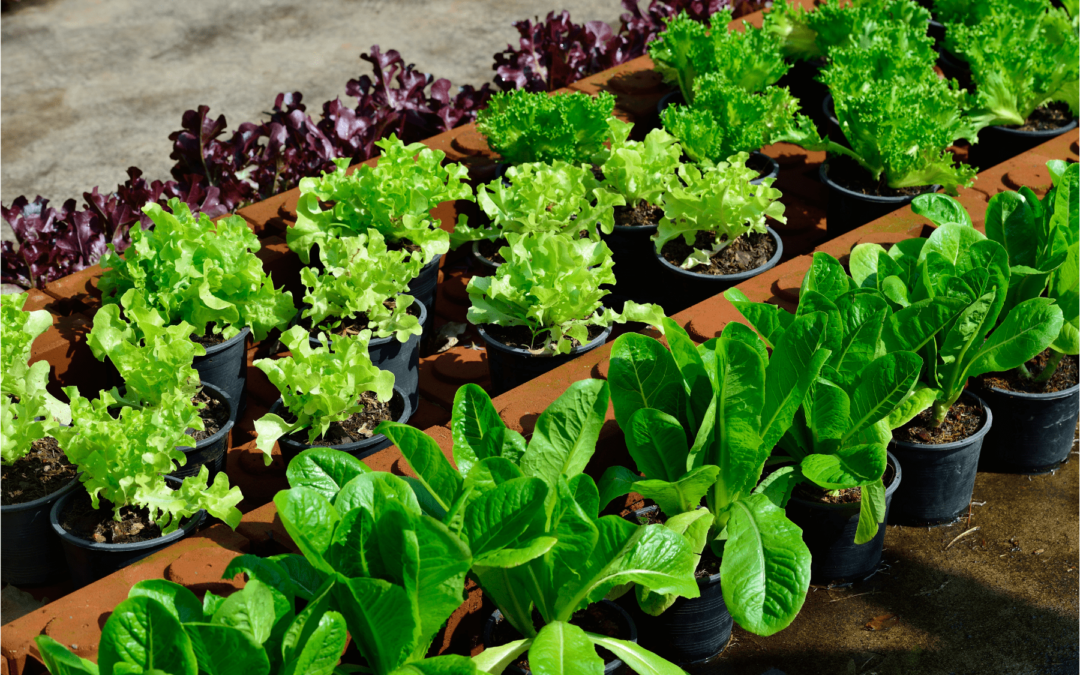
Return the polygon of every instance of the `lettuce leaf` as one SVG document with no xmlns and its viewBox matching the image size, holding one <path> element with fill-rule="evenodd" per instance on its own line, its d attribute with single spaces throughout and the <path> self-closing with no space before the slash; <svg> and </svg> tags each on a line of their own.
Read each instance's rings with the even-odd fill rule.
<svg viewBox="0 0 1080 675">
<path fill-rule="evenodd" d="M 608 121 L 612 131 L 612 142 L 601 166 L 604 176 L 603 186 L 623 197 L 626 205 L 633 207 L 643 203 L 658 205 L 662 203 L 664 195 L 673 181 L 677 180 L 676 171 L 681 162 L 682 149 L 676 138 L 662 129 L 652 129 L 642 142 L 629 140 L 629 135 L 633 125 L 611 117 Z"/>
<path fill-rule="evenodd" d="M 609 92 L 601 92 L 596 98 L 580 92 L 551 95 L 518 90 L 496 94 L 490 101 L 488 107 L 477 114 L 477 129 L 486 137 L 491 148 L 511 164 L 562 161 L 576 164 L 589 161 L 594 154 L 602 150 L 608 135 L 607 119 L 613 112 L 615 99 Z"/>
</svg>

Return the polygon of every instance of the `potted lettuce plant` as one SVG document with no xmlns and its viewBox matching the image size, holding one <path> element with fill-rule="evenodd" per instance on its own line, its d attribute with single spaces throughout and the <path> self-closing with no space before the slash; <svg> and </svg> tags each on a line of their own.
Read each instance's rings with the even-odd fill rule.
<svg viewBox="0 0 1080 675">
<path fill-rule="evenodd" d="M 143 210 L 155 224 L 153 230 L 131 229 L 132 244 L 120 257 L 112 246 L 100 263 L 105 270 L 99 284 L 106 305 L 118 305 L 129 315 L 139 307 L 150 307 L 162 313 L 169 325 L 185 322 L 193 327 L 191 338 L 206 349 L 197 355 L 194 364 L 202 381 L 222 389 L 231 397 L 239 413 L 245 401 L 247 338 L 260 343 L 272 329 L 285 327 L 296 313 L 291 293 L 276 289 L 255 253 L 260 249 L 259 240 L 239 215 L 213 222 L 204 213 L 194 218 L 187 205 L 175 198 L 169 201 L 170 214 L 157 204 L 147 204 Z"/>
<path fill-rule="evenodd" d="M 498 609 L 488 620 L 484 633 L 485 652 L 475 659 L 484 671 L 522 673 L 526 658 L 529 670 L 538 673 L 571 659 L 595 671 L 615 672 L 624 663 L 637 672 L 677 672 L 671 664 L 634 644 L 634 622 L 624 610 L 603 598 L 620 594 L 621 587 L 634 582 L 649 583 L 661 591 L 692 596 L 697 590 L 691 575 L 696 560 L 686 539 L 667 527 L 633 524 L 616 516 L 599 517 L 598 486 L 583 471 L 592 457 L 609 403 L 609 384 L 599 380 L 582 380 L 572 385 L 540 415 L 529 442 L 501 422 L 487 393 L 475 385 L 461 386 L 454 399 L 453 429 L 455 470 L 432 438 L 416 429 L 387 423 L 380 428 L 393 439 L 419 478 L 411 483 L 417 499 L 432 516 L 450 527 L 461 521 L 474 554 L 470 572 Z M 614 656 L 606 661 L 595 650 L 603 647 Z"/>
<path fill-rule="evenodd" d="M 780 236 L 766 224 L 768 218 L 786 223 L 780 191 L 772 187 L 773 179 L 767 178 L 757 185 L 751 184 L 756 172 L 744 165 L 748 155 L 741 153 L 709 168 L 685 164 L 678 168 L 679 182 L 673 182 L 664 199 L 663 212 L 654 241 L 654 254 L 661 266 L 675 282 L 669 289 L 665 309 L 671 314 L 774 267 L 784 253 Z"/>
<path fill-rule="evenodd" d="M 620 312 L 602 306 L 602 300 L 610 292 L 600 286 L 615 284 L 611 252 L 603 242 L 563 235 L 544 233 L 521 235 L 511 233 L 506 236 L 508 244 L 499 251 L 505 260 L 492 277 L 473 277 L 466 288 L 471 302 L 467 317 L 476 326 L 485 342 L 493 388 L 502 393 L 604 344 L 613 324 L 637 320 L 657 327 L 664 315 L 661 307 L 626 301 Z"/>
<path fill-rule="evenodd" d="M 572 164 L 590 163 L 594 154 L 602 151 L 609 134 L 607 119 L 612 115 L 615 99 L 609 92 L 600 92 L 596 97 L 580 92 L 550 95 L 540 92 L 528 92 L 521 89 L 494 94 L 486 107 L 478 112 L 476 119 L 477 130 L 487 138 L 488 146 L 510 164 L 564 162 Z"/>
<path fill-rule="evenodd" d="M 281 341 L 291 352 L 285 358 L 263 359 L 253 362 L 282 394 L 265 415 L 255 422 L 256 446 L 268 456 L 277 442 L 287 463 L 308 447 L 329 447 L 361 458 L 386 447 L 390 444 L 384 435 L 374 433 L 373 429 L 383 420 L 407 421 L 412 412 L 408 396 L 396 386 L 393 373 L 374 367 L 367 352 L 372 330 L 364 329 L 355 334 L 336 336 L 331 344 L 325 333 L 320 333 L 314 345 L 307 330 L 300 326 L 294 326 L 282 334 Z"/>
<path fill-rule="evenodd" d="M 993 423 L 993 411 L 966 386 L 970 378 L 1015 369 L 1051 345 L 1063 327 L 1062 311 L 1051 298 L 1032 297 L 1006 309 L 1011 277 L 1008 254 L 1005 248 L 973 228 L 965 210 L 956 202 L 936 195 L 921 212 L 939 227 L 927 238 L 908 239 L 886 251 L 878 244 L 860 244 L 851 251 L 852 278 L 861 287 L 878 287 L 890 302 L 899 306 L 929 298 L 947 297 L 962 302 L 958 314 L 922 348 L 926 369 L 901 412 L 889 421 L 894 428 L 891 451 L 904 466 L 905 478 L 893 499 L 890 523 L 932 523 L 949 521 L 966 509 L 971 498 L 981 446 Z"/>
<path fill-rule="evenodd" d="M 359 235 L 329 239 L 321 246 L 322 270 L 308 266 L 301 270 L 301 280 L 307 289 L 299 319 L 314 334 L 326 332 L 331 343 L 337 336 L 354 334 L 369 328 L 373 334 L 368 344 L 368 353 L 373 365 L 394 375 L 395 383 L 409 400 L 414 411 L 419 401 L 419 382 L 418 371 L 421 333 L 426 322 L 426 309 L 406 292 L 410 281 L 416 277 L 422 266 L 421 261 L 404 250 L 389 250 L 382 235 L 375 229 Z M 311 335 L 312 347 L 319 347 L 318 337 Z"/>
<path fill-rule="evenodd" d="M 62 496 L 51 508 L 50 523 L 60 537 L 75 585 L 80 587 L 161 549 L 198 528 L 207 513 L 235 527 L 241 516 L 235 505 L 243 498 L 238 487 L 230 488 L 227 476 L 219 470 L 210 482 L 210 465 L 190 461 L 184 450 L 193 442 L 188 432 L 205 429 L 200 413 L 206 406 L 195 401 L 200 381 L 191 361 L 202 347 L 189 339 L 195 327 L 183 321 L 166 327 L 164 315 L 142 307 L 130 311 L 142 334 L 119 318 L 119 306 L 109 304 L 98 311 L 89 342 L 96 355 L 108 355 L 124 380 L 124 389 L 103 390 L 94 401 L 82 397 L 74 386 L 63 390 L 70 400 L 72 425 L 59 427 L 53 432 L 69 461 L 78 468 L 82 488 Z M 188 472 L 184 480 L 169 475 L 190 463 L 197 473 Z M 227 408 L 218 421 L 226 431 L 231 422 Z M 225 433 L 217 441 L 223 444 Z"/>
<path fill-rule="evenodd" d="M 459 164 L 443 164 L 445 152 L 430 149 L 421 143 L 405 144 L 392 133 L 388 138 L 375 142 L 382 152 L 376 166 L 362 165 L 353 173 L 349 172 L 347 159 L 335 160 L 336 170 L 319 177 L 301 178 L 296 222 L 286 233 L 286 242 L 305 264 L 319 261 L 316 245 L 321 246 L 331 238 L 361 234 L 373 228 L 380 233 L 391 250 L 404 249 L 423 264 L 419 273 L 409 284 L 410 294 L 425 306 L 428 316 L 432 316 L 440 258 L 449 249 L 449 235 L 429 213 L 441 203 L 452 200 L 473 200 L 472 188 L 463 181 L 468 171 Z M 458 225 L 462 226 L 468 219 L 461 214 Z"/>
<path fill-rule="evenodd" d="M 47 390 L 50 368 L 46 360 L 30 365 L 33 341 L 52 325 L 52 317 L 47 310 L 24 311 L 27 293 L 0 295 L 0 464 L 3 499 L 0 509 L 2 542 L 2 562 L 0 568 L 5 582 L 19 586 L 47 583 L 62 575 L 65 568 L 59 544 L 48 523 L 48 513 L 53 503 L 64 494 L 76 488 L 75 469 L 66 458 L 52 434 L 59 425 L 71 423 L 68 405 L 53 397 Z"/>
</svg>

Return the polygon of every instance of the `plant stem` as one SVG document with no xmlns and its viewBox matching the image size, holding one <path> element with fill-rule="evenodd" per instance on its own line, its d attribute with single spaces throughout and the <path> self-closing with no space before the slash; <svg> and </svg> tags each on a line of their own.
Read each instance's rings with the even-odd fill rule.
<svg viewBox="0 0 1080 675">
<path fill-rule="evenodd" d="M 1052 351 L 1052 354 L 1041 373 L 1037 377 L 1033 378 L 1035 382 L 1046 382 L 1053 376 L 1064 356 L 1063 352 Z"/>
<path fill-rule="evenodd" d="M 951 407 L 952 402 L 947 402 L 938 400 L 933 403 L 932 409 L 931 428 L 939 428 L 944 421 Z"/>
<path fill-rule="evenodd" d="M 1020 374 L 1023 379 L 1027 379 L 1029 380 L 1035 377 L 1027 367 L 1026 364 L 1022 364 L 1017 367 L 1017 370 Z"/>
</svg>

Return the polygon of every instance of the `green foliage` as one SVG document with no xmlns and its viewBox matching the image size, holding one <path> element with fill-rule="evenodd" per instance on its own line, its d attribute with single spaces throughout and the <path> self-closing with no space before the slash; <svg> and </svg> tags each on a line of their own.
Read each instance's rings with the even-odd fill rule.
<svg viewBox="0 0 1080 675">
<path fill-rule="evenodd" d="M 1080 113 L 1080 40 L 1075 26 L 1063 9 L 1051 8 L 1048 2 L 1038 2 L 1042 7 L 1034 12 L 1014 8 L 992 13 L 973 24 L 951 23 L 947 25 L 947 48 L 969 63 L 975 88 L 975 108 L 971 114 L 983 125 L 1023 125 L 1035 109 L 1052 102 L 1060 101 L 1068 104 L 1073 115 Z"/>
<path fill-rule="evenodd" d="M 260 247 L 259 240 L 240 216 L 231 216 L 214 223 L 204 214 L 194 218 L 186 204 L 175 198 L 169 201 L 170 214 L 157 204 L 146 204 L 144 211 L 156 225 L 153 229 L 132 228 L 132 244 L 120 258 L 111 247 L 100 262 L 105 269 L 100 285 L 105 303 L 120 303 L 129 314 L 140 295 L 142 303 L 161 312 L 168 323 L 186 322 L 193 326 L 195 335 L 205 335 L 209 324 L 214 333 L 230 339 L 246 327 L 251 328 L 255 342 L 262 341 L 270 330 L 286 325 L 296 313 L 291 293 L 276 290 L 255 253 Z"/>
<path fill-rule="evenodd" d="M 1037 15 L 1047 10 L 1052 6 L 1049 0 L 984 0 L 980 2 L 971 2 L 967 0 L 932 0 L 934 18 L 944 24 L 960 24 L 968 26 L 972 26 L 987 20 L 996 15 L 1003 13 L 1018 13 L 1024 15 Z M 951 38 L 946 31 L 946 45 Z"/>
<path fill-rule="evenodd" d="M 115 520 L 120 521 L 120 509 L 128 505 L 148 508 L 150 520 L 160 526 L 164 535 L 179 528 L 181 519 L 194 515 L 201 509 L 235 527 L 239 522 L 241 513 L 234 507 L 243 498 L 238 487 L 229 488 L 227 476 L 223 472 L 216 475 L 212 485 L 208 486 L 208 468 L 203 466 L 198 475 L 186 478 L 178 490 L 171 489 L 163 477 L 185 463 L 187 459 L 177 446 L 191 446 L 191 437 L 184 433 L 188 426 L 175 411 L 180 404 L 140 407 L 122 406 L 114 418 L 115 409 L 121 402 L 110 392 L 104 390 L 93 402 L 81 397 L 75 387 L 67 387 L 64 391 L 71 401 L 72 425 L 54 429 L 54 434 L 71 463 L 78 467 L 81 481 L 89 494 L 94 508 L 98 508 L 100 497 L 112 502 Z"/>
<path fill-rule="evenodd" d="M 931 13 L 912 0 L 857 0 L 849 3 L 836 0 L 828 0 L 809 12 L 790 0 L 779 0 L 764 17 L 764 32 L 779 43 L 780 50 L 787 58 L 809 60 L 833 56 L 832 49 L 839 47 L 863 48 L 884 33 L 892 32 L 894 39 L 894 52 L 900 55 L 911 43 L 901 33 L 909 37 L 924 36 Z"/>
<path fill-rule="evenodd" d="M 375 336 L 382 338 L 394 335 L 401 343 L 422 332 L 419 320 L 406 312 L 414 299 L 405 293 L 411 280 L 419 274 L 422 264 L 420 259 L 403 250 L 389 251 L 383 237 L 376 229 L 354 236 L 327 239 L 320 249 L 322 272 L 307 266 L 301 270 L 301 280 L 308 290 L 304 298 L 306 306 L 301 316 L 310 319 L 313 326 L 318 326 L 326 319 L 332 319 L 327 328 L 337 329 L 343 320 L 356 316 L 366 317 Z M 395 304 L 393 309 L 387 307 L 386 302 L 392 300 Z"/>
<path fill-rule="evenodd" d="M 532 334 L 534 347 L 543 335 L 539 349 L 546 353 L 563 354 L 571 352 L 571 338 L 583 345 L 589 342 L 588 327 L 636 321 L 659 325 L 664 311 L 657 305 L 626 302 L 621 313 L 609 308 L 602 308 L 602 298 L 610 292 L 599 286 L 615 284 L 611 251 L 603 242 L 545 233 L 522 235 L 508 233 L 508 244 L 499 251 L 506 261 L 492 277 L 473 277 L 466 288 L 472 304 L 468 312 L 468 320 L 475 325 L 526 326 Z"/>
<path fill-rule="evenodd" d="M 540 672 L 570 660 L 595 666 L 598 661 L 593 645 L 605 646 L 646 672 L 677 673 L 672 665 L 629 642 L 588 634 L 570 623 L 575 612 L 600 600 L 619 586 L 635 582 L 687 597 L 696 597 L 699 591 L 692 577 L 696 559 L 684 538 L 670 528 L 654 525 L 636 526 L 616 516 L 598 517 L 599 501 L 596 484 L 583 471 L 594 451 L 609 403 L 608 384 L 597 379 L 576 382 L 540 415 L 528 445 L 521 435 L 505 427 L 486 393 L 474 384 L 461 387 L 454 398 L 452 426 L 456 470 L 431 437 L 404 425 L 384 423 L 378 428 L 396 443 L 419 478 L 412 483 L 418 501 L 427 512 L 467 539 L 474 555 L 471 573 L 507 619 L 526 639 L 488 650 L 475 660 L 481 669 L 494 672 L 527 651 L 531 666 Z M 539 630 L 532 620 L 534 607 L 542 619 Z"/>
<path fill-rule="evenodd" d="M 626 203 L 619 194 L 601 188 L 590 167 L 586 164 L 576 165 L 556 160 L 549 163 L 528 163 L 511 167 L 506 174 L 509 186 L 499 179 L 478 188 L 477 201 L 491 222 L 474 228 L 460 224 L 451 235 L 451 244 L 455 248 L 468 241 L 485 240 L 494 241 L 513 232 L 522 235 L 544 233 L 565 234 L 575 237 L 584 230 L 591 241 L 599 241 L 600 235 L 597 229 L 610 235 L 614 225 L 614 206 Z"/>
<path fill-rule="evenodd" d="M 301 180 L 296 224 L 288 230 L 286 237 L 290 250 L 296 252 L 303 262 L 309 263 L 312 246 L 336 237 L 361 234 L 370 229 L 378 230 L 389 245 L 396 247 L 407 241 L 423 249 L 415 255 L 425 264 L 448 250 L 449 238 L 429 212 L 443 202 L 451 200 L 473 200 L 472 189 L 463 181 L 467 176 L 467 168 L 458 164 L 441 165 L 446 153 L 430 149 L 421 143 L 405 145 L 392 133 L 388 138 L 376 142 L 382 153 L 375 167 L 364 164 L 348 176 L 348 159 L 335 160 L 336 170 L 319 178 L 309 177 Z M 319 202 L 332 202 L 333 206 L 324 210 Z"/>
<path fill-rule="evenodd" d="M 708 505 L 708 534 L 698 534 L 694 522 L 682 523 L 685 541 L 694 541 L 695 552 L 700 552 L 708 540 L 721 559 L 721 583 L 727 607 L 740 626 L 759 635 L 770 635 L 788 626 L 801 608 L 809 585 L 810 557 L 799 528 L 789 521 L 782 510 L 790 490 L 774 479 L 758 485 L 766 461 L 772 449 L 789 428 L 805 395 L 831 353 L 825 346 L 828 315 L 814 311 L 790 320 L 769 356 L 763 342 L 745 325 L 730 322 L 720 337 L 696 346 L 684 330 L 668 318 L 664 321 L 670 351 L 654 339 L 634 334 L 621 335 L 613 346 L 608 377 L 617 420 L 644 481 L 625 468 L 608 469 L 600 483 L 601 507 L 611 498 L 633 489 L 654 498 L 671 520 L 682 516 L 699 517 L 698 505 L 703 494 Z M 639 582 L 638 600 L 647 611 L 663 610 L 672 600 L 670 592 L 645 582 Z"/>
<path fill-rule="evenodd" d="M 830 52 L 832 61 L 821 77 L 832 93 L 836 115 L 851 149 L 837 146 L 831 150 L 852 157 L 877 180 L 884 179 L 892 189 L 940 184 L 952 195 L 958 187 L 970 185 L 975 178 L 975 169 L 966 165 L 955 165 L 953 155 L 946 149 L 959 138 L 976 139 L 978 125 L 963 114 L 968 105 L 967 94 L 956 87 L 956 82 L 939 79 L 931 68 L 932 62 L 921 58 L 897 59 L 891 40 L 874 40 L 869 46 L 836 48 Z M 867 85 L 867 74 L 879 74 L 880 78 Z"/>
<path fill-rule="evenodd" d="M 696 78 L 710 73 L 724 82 L 751 92 L 761 92 L 781 78 L 789 69 L 779 49 L 779 42 L 771 35 L 761 29 L 744 22 L 742 31 L 729 30 L 731 11 L 726 9 L 712 14 L 709 28 L 693 20 L 684 12 L 667 20 L 667 27 L 649 46 L 649 55 L 666 82 L 678 84 L 687 104 L 695 102 L 697 94 Z"/>
<path fill-rule="evenodd" d="M 708 250 L 695 249 L 680 266 L 687 270 L 701 264 L 708 264 L 709 259 L 739 237 L 749 232 L 766 232 L 766 216 L 785 223 L 784 206 L 779 200 L 780 191 L 771 187 L 774 179 L 766 178 L 759 186 L 750 183 L 757 173 L 744 165 L 748 155 L 740 154 L 731 158 L 730 162 L 720 162 L 714 167 L 699 168 L 691 165 L 680 166 L 678 173 L 683 185 L 674 184 L 664 201 L 664 216 L 660 221 L 655 246 L 658 251 L 669 241 L 680 235 L 689 246 L 694 246 L 698 231 L 713 232 L 716 236 L 713 247 Z"/>
<path fill-rule="evenodd" d="M 822 57 L 823 53 L 817 42 L 817 34 L 808 24 L 808 13 L 800 3 L 789 0 L 774 0 L 773 8 L 764 14 L 763 32 L 776 40 L 784 57 L 793 60 L 813 60 Z"/>
<path fill-rule="evenodd" d="M 52 325 L 52 318 L 46 310 L 27 312 L 22 309 L 27 299 L 27 293 L 0 295 L 0 379 L 0 460 L 6 466 L 29 453 L 33 442 L 47 436 L 59 424 L 70 423 L 70 412 L 67 406 L 46 391 L 50 368 L 46 360 L 29 366 L 33 341 Z"/>
<path fill-rule="evenodd" d="M 487 138 L 489 146 L 511 164 L 538 162 L 547 163 L 558 160 L 574 164 L 589 162 L 594 154 L 601 151 L 608 136 L 607 119 L 612 115 L 615 99 L 609 92 L 600 92 L 596 97 L 580 92 L 550 95 L 546 93 L 516 90 L 494 94 L 486 108 L 477 112 L 477 130 Z"/>
<path fill-rule="evenodd" d="M 630 140 L 629 135 L 633 125 L 614 118 L 609 119 L 612 135 L 611 146 L 601 166 L 604 176 L 603 187 L 622 196 L 626 206 L 635 207 L 643 203 L 661 205 L 665 194 L 676 177 L 676 171 L 680 163 L 682 149 L 677 140 L 663 129 L 651 130 L 643 142 Z"/>
<path fill-rule="evenodd" d="M 300 326 L 294 326 L 282 334 L 281 340 L 292 354 L 284 359 L 262 359 L 254 362 L 281 394 L 285 409 L 296 418 L 291 424 L 276 414 L 268 413 L 255 422 L 258 448 L 265 453 L 267 465 L 274 444 L 280 437 L 307 428 L 309 444 L 325 434 L 331 423 L 343 421 L 364 408 L 357 401 L 364 392 L 374 392 L 379 401 L 388 401 L 393 393 L 394 377 L 392 373 L 378 369 L 371 362 L 368 352 L 369 330 L 361 331 L 358 335 L 336 336 L 331 346 L 325 333 L 319 333 L 320 346 L 313 348 L 310 343 L 309 333 Z"/>
<path fill-rule="evenodd" d="M 959 203 L 938 194 L 918 198 L 914 208 L 938 226 L 930 238 L 905 240 L 886 252 L 877 244 L 860 244 L 851 253 L 852 277 L 860 287 L 877 288 L 895 306 L 906 307 L 926 299 L 949 298 L 958 305 L 958 313 L 922 348 L 926 371 L 921 382 L 926 390 L 915 392 L 921 407 L 904 411 L 909 419 L 928 405 L 933 404 L 932 424 L 941 425 L 951 405 L 960 397 L 969 378 L 1016 368 L 1051 345 L 1062 331 L 1063 311 L 1049 298 L 1035 296 L 1009 307 L 1011 269 L 1007 249 L 974 229 Z M 995 209 L 987 215 L 987 231 L 997 230 L 1004 211 Z"/>
</svg>

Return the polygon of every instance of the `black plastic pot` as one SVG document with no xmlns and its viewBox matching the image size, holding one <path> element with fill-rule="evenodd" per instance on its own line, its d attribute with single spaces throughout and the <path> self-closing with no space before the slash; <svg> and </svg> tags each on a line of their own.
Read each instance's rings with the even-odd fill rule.
<svg viewBox="0 0 1080 675">
<path fill-rule="evenodd" d="M 701 596 L 694 598 L 679 598 L 659 616 L 651 616 L 640 610 L 634 591 L 627 593 L 624 608 L 628 608 L 631 615 L 640 628 L 639 642 L 645 648 L 672 662 L 684 667 L 710 661 L 722 652 L 730 640 L 733 625 L 733 621 L 723 598 L 719 573 L 697 580 Z M 626 518 L 632 522 L 646 522 L 649 514 L 657 511 L 659 507 L 654 505 L 635 511 Z"/>
<path fill-rule="evenodd" d="M 409 403 L 412 410 L 416 410 L 419 400 L 419 376 L 418 372 L 421 335 L 413 335 L 404 343 L 399 342 L 394 335 L 383 338 L 373 338 L 369 340 L 368 350 L 372 364 L 382 370 L 387 370 L 395 375 L 395 388 L 400 388 Z M 416 302 L 420 314 L 418 318 L 421 325 L 425 327 L 429 324 L 427 308 L 421 303 Z M 317 336 L 308 338 L 312 348 L 320 345 Z M 333 341 L 329 335 L 328 340 L 331 345 Z"/>
<path fill-rule="evenodd" d="M 488 366 L 494 394 L 500 394 L 510 390 L 558 367 L 604 344 L 607 340 L 612 330 L 609 325 L 598 337 L 583 345 L 571 349 L 570 353 L 555 355 L 536 355 L 523 348 L 510 347 L 500 342 L 488 334 L 483 325 L 477 325 L 477 329 L 485 343 Z"/>
<path fill-rule="evenodd" d="M 212 482 L 217 473 L 225 470 L 228 435 L 236 418 L 236 412 L 233 399 L 227 392 L 211 384 L 205 382 L 201 384 L 229 406 L 229 419 L 215 434 L 196 443 L 195 447 L 177 447 L 186 455 L 187 463 L 168 475 L 181 479 L 198 474 L 202 465 L 207 465 L 209 473 L 209 481 Z"/>
<path fill-rule="evenodd" d="M 286 464 L 304 450 L 314 447 L 327 447 L 347 453 L 358 459 L 362 459 L 390 446 L 392 442 L 383 434 L 375 434 L 370 438 L 347 444 L 332 446 L 314 446 L 304 443 L 299 443 L 286 436 L 282 436 L 278 441 L 283 458 Z M 396 421 L 403 424 L 407 423 L 414 410 L 402 390 L 395 385 L 394 394 L 402 399 L 404 405 L 402 414 Z M 271 407 L 268 412 L 282 416 L 284 411 L 283 401 L 280 397 Z"/>
<path fill-rule="evenodd" d="M 770 270 L 778 264 L 783 254 L 783 244 L 779 235 L 771 228 L 767 228 L 768 233 L 772 236 L 777 246 L 775 253 L 767 263 L 755 269 L 740 273 L 728 275 L 713 275 L 696 273 L 680 268 L 667 260 L 653 248 L 653 255 L 661 267 L 669 276 L 670 281 L 665 286 L 665 301 L 662 306 L 668 316 L 723 292 L 729 288 Z"/>
<path fill-rule="evenodd" d="M 680 89 L 676 89 L 661 97 L 657 104 L 657 112 L 660 116 L 668 106 L 675 104 L 682 105 L 686 105 L 685 99 Z"/>
<path fill-rule="evenodd" d="M 60 542 L 50 524 L 50 511 L 57 501 L 80 486 L 79 479 L 75 477 L 57 491 L 44 497 L 25 503 L 0 506 L 0 576 L 3 582 L 19 587 L 41 585 L 56 581 L 66 573 L 67 568 Z"/>
<path fill-rule="evenodd" d="M 806 113 L 819 128 L 823 127 L 827 120 L 822 114 L 822 101 L 829 89 L 817 79 L 824 63 L 823 59 L 815 61 L 797 60 L 783 77 L 777 82 L 777 86 L 787 86 L 792 95 L 799 100 L 801 112 Z"/>
<path fill-rule="evenodd" d="M 768 178 L 777 179 L 780 167 L 778 161 L 759 151 L 754 151 L 750 153 L 751 158 L 768 165 L 770 170 L 749 182 L 753 185 L 758 185 L 762 183 L 764 179 Z"/>
<path fill-rule="evenodd" d="M 887 521 L 889 524 L 910 525 L 930 525 L 951 522 L 967 510 L 972 497 L 981 448 L 993 422 L 993 415 L 989 406 L 973 393 L 967 390 L 964 395 L 984 409 L 987 417 L 983 425 L 972 437 L 951 443 L 923 445 L 893 440 L 890 444 L 890 451 L 904 467 L 905 479 L 894 495 Z"/>
<path fill-rule="evenodd" d="M 989 406 L 997 412 L 994 426 L 985 437 L 979 465 L 984 470 L 1028 474 L 1046 473 L 1056 468 L 1069 457 L 1080 412 L 1080 384 L 1063 391 L 1037 394 L 1006 391 L 998 388 L 983 389 L 979 392 Z"/>
<path fill-rule="evenodd" d="M 972 75 L 969 64 L 963 59 L 951 53 L 942 46 L 938 55 L 937 64 L 946 78 L 951 79 L 955 79 L 961 88 L 970 89 L 972 84 Z"/>
<path fill-rule="evenodd" d="M 417 277 L 408 284 L 408 293 L 424 306 L 426 319 L 422 318 L 423 333 L 421 337 L 425 341 L 432 335 L 434 320 L 434 306 L 436 298 L 440 261 L 443 255 L 439 254 L 423 267 Z"/>
<path fill-rule="evenodd" d="M 233 407 L 233 422 L 244 412 L 246 405 L 246 343 L 251 330 L 245 327 L 239 334 L 222 343 L 206 348 L 205 356 L 195 356 L 193 366 L 203 383 L 212 385 L 225 392 L 231 399 Z"/>
<path fill-rule="evenodd" d="M 978 135 L 979 142 L 971 146 L 969 152 L 969 162 L 982 170 L 993 167 L 1063 134 L 1075 131 L 1079 123 L 1075 118 L 1067 125 L 1057 129 L 1038 131 L 1023 131 L 1002 126 L 994 126 L 983 128 Z"/>
<path fill-rule="evenodd" d="M 803 499 L 793 495 L 788 503 L 786 510 L 789 519 L 802 529 L 804 541 L 812 554 L 811 583 L 824 584 L 835 582 L 861 581 L 874 573 L 881 559 L 885 534 L 884 522 L 880 525 L 874 540 L 858 546 L 854 542 L 860 511 L 860 504 L 827 504 Z M 890 453 L 888 462 L 894 469 L 893 477 L 885 492 L 885 515 L 887 520 L 892 499 L 900 485 L 902 474 L 899 460 Z"/>
<path fill-rule="evenodd" d="M 935 48 L 937 49 L 943 44 L 945 36 L 945 25 L 932 17 L 928 22 L 927 35 L 934 40 Z"/>
<path fill-rule="evenodd" d="M 840 125 L 839 119 L 836 115 L 833 100 L 831 93 L 826 93 L 822 103 L 822 113 L 828 124 L 827 132 L 829 139 L 838 144 L 845 147 L 850 147 L 845 135 Z"/>
<path fill-rule="evenodd" d="M 598 604 L 602 605 L 614 616 L 615 620 L 623 623 L 627 637 L 618 638 L 634 643 L 638 643 L 638 632 L 635 624 L 629 613 L 617 604 L 608 600 L 601 600 Z M 499 647 L 494 638 L 496 627 L 505 619 L 497 608 L 489 617 L 485 623 L 482 637 L 485 648 Z M 624 664 L 619 658 L 605 663 L 604 675 L 613 675 L 621 670 Z M 531 672 L 512 663 L 507 666 L 503 672 L 515 675 L 524 675 Z"/>
<path fill-rule="evenodd" d="M 867 195 L 850 190 L 831 180 L 828 176 L 829 160 L 820 165 L 819 173 L 820 179 L 828 188 L 828 197 L 826 227 L 830 238 L 844 234 L 856 228 L 902 208 L 911 202 L 918 195 L 902 196 L 887 196 Z M 934 185 L 932 191 L 937 191 L 941 186 Z"/>
<path fill-rule="evenodd" d="M 471 250 L 473 257 L 483 271 L 482 276 L 487 276 L 494 275 L 498 268 L 502 263 L 493 261 L 487 258 L 480 253 L 479 249 L 480 241 L 474 241 L 471 246 Z"/>
<path fill-rule="evenodd" d="M 50 512 L 50 523 L 53 531 L 59 536 L 74 588 L 80 588 L 104 577 L 165 548 L 193 532 L 201 525 L 206 516 L 206 511 L 199 511 L 176 531 L 153 540 L 126 544 L 99 543 L 83 539 L 69 533 L 60 525 L 59 518 L 76 492 L 69 490 L 54 503 Z M 165 477 L 166 482 L 179 488 L 180 479 Z"/>
</svg>

